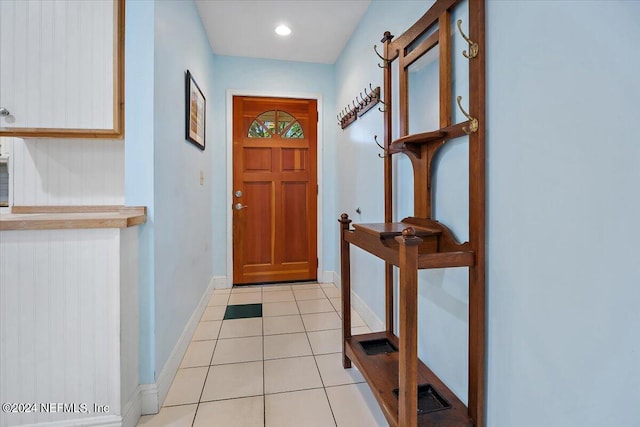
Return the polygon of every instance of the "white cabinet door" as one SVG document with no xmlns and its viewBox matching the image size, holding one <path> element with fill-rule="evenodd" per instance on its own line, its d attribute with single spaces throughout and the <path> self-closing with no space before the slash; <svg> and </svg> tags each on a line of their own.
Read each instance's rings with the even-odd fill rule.
<svg viewBox="0 0 640 427">
<path fill-rule="evenodd" d="M 124 7 L 123 0 L 0 0 L 0 108 L 0 135 L 27 136 L 76 136 L 119 136 L 121 99 L 121 48 L 118 42 L 121 36 L 120 8 Z"/>
</svg>

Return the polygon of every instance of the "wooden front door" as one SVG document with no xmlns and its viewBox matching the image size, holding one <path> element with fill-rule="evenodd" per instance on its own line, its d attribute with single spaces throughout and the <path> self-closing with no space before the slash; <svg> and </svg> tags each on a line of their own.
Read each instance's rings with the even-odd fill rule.
<svg viewBox="0 0 640 427">
<path fill-rule="evenodd" d="M 233 101 L 233 235 L 233 266 L 234 284 L 241 284 L 309 280 L 317 279 L 317 100 L 311 100 L 234 96 Z"/>
</svg>

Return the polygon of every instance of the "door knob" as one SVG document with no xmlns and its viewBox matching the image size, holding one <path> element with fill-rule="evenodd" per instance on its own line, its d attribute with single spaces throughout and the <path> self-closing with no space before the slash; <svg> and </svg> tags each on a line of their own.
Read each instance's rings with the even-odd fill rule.
<svg viewBox="0 0 640 427">
<path fill-rule="evenodd" d="M 4 107 L 0 107 L 0 116 L 5 117 L 10 115 L 10 113 L 8 109 Z"/>
<path fill-rule="evenodd" d="M 238 211 L 248 207 L 247 205 L 243 205 L 240 203 L 236 203 L 238 204 L 234 204 L 236 205 L 234 206 L 237 211 L 238 209 Z"/>
</svg>

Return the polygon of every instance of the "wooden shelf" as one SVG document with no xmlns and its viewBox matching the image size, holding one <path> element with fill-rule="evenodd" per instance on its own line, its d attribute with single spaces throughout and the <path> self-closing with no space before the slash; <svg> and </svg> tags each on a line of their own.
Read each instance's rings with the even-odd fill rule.
<svg viewBox="0 0 640 427">
<path fill-rule="evenodd" d="M 102 206 L 31 206 L 27 207 L 14 207 L 11 214 L 0 214 L 0 230 L 34 230 L 57 229 L 84 229 L 107 228 L 125 228 L 140 225 L 146 222 L 146 207 Z"/>
<path fill-rule="evenodd" d="M 397 347 L 399 346 L 398 337 L 385 331 L 376 333 L 352 336 L 346 340 L 345 345 L 346 354 L 355 364 L 367 380 L 390 425 L 398 427 L 398 398 L 393 394 L 393 390 L 398 388 L 398 367 L 399 361 L 398 352 L 373 355 L 367 355 L 360 343 L 364 341 L 379 339 L 387 339 Z M 431 384 L 436 391 L 449 403 L 452 407 L 420 415 L 418 417 L 418 426 L 458 427 L 463 426 L 473 426 L 472 422 L 467 414 L 467 408 L 424 363 L 418 360 L 418 384 Z"/>
<path fill-rule="evenodd" d="M 345 240 L 378 257 L 393 265 L 400 267 L 398 244 L 394 238 L 400 236 L 405 228 L 412 227 L 415 231 L 415 235 L 424 241 L 419 247 L 418 264 L 418 269 L 472 266 L 475 261 L 474 253 L 469 250 L 467 244 L 458 244 L 449 237 L 450 232 L 442 225 L 433 220 L 431 225 L 419 225 L 407 222 L 367 224 L 353 224 L 354 230 L 346 232 L 344 236 Z"/>
<path fill-rule="evenodd" d="M 433 131 L 409 135 L 398 139 L 392 142 L 392 146 L 396 145 L 400 146 L 408 144 L 426 144 L 430 142 L 438 141 L 446 138 L 447 133 L 441 130 Z"/>
<path fill-rule="evenodd" d="M 390 153 L 407 152 L 413 153 L 417 158 L 421 158 L 422 154 L 421 146 L 432 144 L 443 144 L 448 140 L 466 135 L 463 129 L 467 126 L 469 126 L 469 121 L 465 122 L 443 128 L 438 130 L 414 134 L 408 135 L 392 141 L 389 147 Z"/>
</svg>

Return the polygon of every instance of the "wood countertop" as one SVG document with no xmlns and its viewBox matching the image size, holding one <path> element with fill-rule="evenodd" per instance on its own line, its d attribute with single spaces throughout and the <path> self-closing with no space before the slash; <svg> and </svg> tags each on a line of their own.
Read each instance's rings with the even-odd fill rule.
<svg viewBox="0 0 640 427">
<path fill-rule="evenodd" d="M 0 214 L 0 230 L 34 230 L 57 229 L 84 229 L 107 228 L 125 228 L 139 225 L 146 222 L 146 207 L 104 206 L 14 206 L 10 214 Z"/>
</svg>

